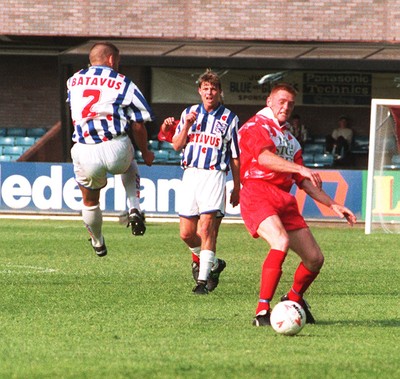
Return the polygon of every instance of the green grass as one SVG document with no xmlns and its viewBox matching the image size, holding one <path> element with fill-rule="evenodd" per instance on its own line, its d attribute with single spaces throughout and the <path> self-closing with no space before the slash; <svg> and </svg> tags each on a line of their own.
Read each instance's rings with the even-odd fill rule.
<svg viewBox="0 0 400 379">
<path fill-rule="evenodd" d="M 105 259 L 96 257 L 90 247 L 81 221 L 27 220 L 10 220 L 0 219 L 0 378 L 298 378 L 400 378 L 399 347 L 399 280 L 400 262 L 397 235 L 378 234 L 366 236 L 361 228 L 325 227 L 311 227 L 325 254 L 326 260 L 323 270 L 306 295 L 318 324 L 308 325 L 295 338 L 278 335 L 269 328 L 255 328 L 251 324 L 257 302 L 260 270 L 268 247 L 262 240 L 253 240 L 242 225 L 223 224 L 219 235 L 218 254 L 227 261 L 227 268 L 221 277 L 220 287 L 207 296 L 195 296 L 190 292 L 194 284 L 191 274 L 189 253 L 179 238 L 178 224 L 150 224 L 144 237 L 133 237 L 125 227 L 113 222 L 104 222 L 104 228 L 109 254 Z M 275 301 L 289 289 L 298 258 L 291 252 L 284 265 L 284 271 Z"/>
</svg>

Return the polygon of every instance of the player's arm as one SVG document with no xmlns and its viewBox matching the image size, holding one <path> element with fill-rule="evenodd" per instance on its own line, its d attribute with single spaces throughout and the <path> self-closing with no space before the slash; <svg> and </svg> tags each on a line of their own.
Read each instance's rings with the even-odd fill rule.
<svg viewBox="0 0 400 379">
<path fill-rule="evenodd" d="M 232 174 L 233 180 L 233 188 L 230 197 L 230 202 L 234 208 L 236 206 L 239 204 L 240 182 L 240 162 L 239 158 L 232 158 L 230 162 L 230 166 Z"/>
<path fill-rule="evenodd" d="M 185 116 L 185 120 L 182 128 L 178 134 L 173 137 L 172 143 L 174 150 L 178 151 L 182 150 L 185 146 L 187 142 L 187 139 L 189 131 L 191 127 L 194 123 L 195 122 L 197 117 L 197 113 L 193 111 L 191 112 L 190 112 Z"/>
<path fill-rule="evenodd" d="M 308 178 L 315 187 L 319 189 L 322 187 L 322 181 L 318 173 L 300 164 L 294 162 L 288 161 L 265 148 L 258 156 L 258 163 L 262 166 L 266 168 L 271 171 L 298 174 L 305 178 Z"/>
<path fill-rule="evenodd" d="M 135 142 L 142 154 L 143 159 L 146 165 L 151 166 L 153 162 L 154 158 L 154 153 L 148 149 L 148 137 L 146 128 L 143 122 L 131 122 L 131 126 L 133 137 Z"/>
<path fill-rule="evenodd" d="M 322 188 L 320 189 L 314 186 L 309 179 L 305 179 L 300 183 L 300 188 L 304 190 L 307 194 L 315 200 L 327 206 L 333 210 L 340 218 L 346 218 L 347 222 L 352 226 L 357 220 L 355 215 L 346 207 L 335 202 Z"/>
<path fill-rule="evenodd" d="M 163 122 L 160 128 L 160 130 L 163 134 L 167 134 L 174 125 L 175 121 L 174 117 L 167 117 Z"/>
</svg>

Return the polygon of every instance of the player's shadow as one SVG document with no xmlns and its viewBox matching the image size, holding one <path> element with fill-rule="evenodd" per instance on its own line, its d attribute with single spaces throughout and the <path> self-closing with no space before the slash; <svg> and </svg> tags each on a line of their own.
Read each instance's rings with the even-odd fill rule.
<svg viewBox="0 0 400 379">
<path fill-rule="evenodd" d="M 400 327 L 400 319 L 389 319 L 387 320 L 331 320 L 318 320 L 317 325 L 343 326 L 347 327 L 352 326 L 358 327 L 356 326 L 365 326 L 370 328 L 377 327 L 381 328 L 382 327 Z"/>
</svg>

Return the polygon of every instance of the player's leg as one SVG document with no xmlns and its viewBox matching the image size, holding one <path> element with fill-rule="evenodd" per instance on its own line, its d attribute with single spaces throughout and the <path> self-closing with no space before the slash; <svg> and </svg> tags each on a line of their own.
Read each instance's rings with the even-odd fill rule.
<svg viewBox="0 0 400 379">
<path fill-rule="evenodd" d="M 262 267 L 260 287 L 259 300 L 256 312 L 256 317 L 252 323 L 256 326 L 269 325 L 269 316 L 271 307 L 270 303 L 274 295 L 282 274 L 282 266 L 286 257 L 289 245 L 289 237 L 278 215 L 272 215 L 260 223 L 257 231 L 258 235 L 264 239 L 269 244 L 270 248 Z"/>
<path fill-rule="evenodd" d="M 178 207 L 178 211 L 180 218 L 180 237 L 188 247 L 191 252 L 192 258 L 192 274 L 195 281 L 197 282 L 200 262 L 201 240 L 199 233 L 198 235 L 199 221 L 199 212 L 196 200 L 196 192 L 198 176 L 198 170 L 194 168 L 190 168 L 185 170 L 182 178 L 180 191 L 179 193 L 184 195 L 177 195 Z"/>
<path fill-rule="evenodd" d="M 216 258 L 216 249 L 217 237 L 222 218 L 225 211 L 225 196 L 226 174 L 220 171 L 206 170 L 202 170 L 198 173 L 199 179 L 197 184 L 196 201 L 198 205 L 200 216 L 200 225 L 199 232 L 202 241 L 201 245 L 199 279 L 198 284 L 203 285 L 205 280 L 208 291 L 212 291 L 219 285 L 219 277 L 226 266 L 226 261 Z"/>
<path fill-rule="evenodd" d="M 222 221 L 222 217 L 217 217 L 216 220 L 215 226 L 216 230 L 215 241 L 215 247 L 214 254 L 215 252 L 214 262 L 211 269 L 209 276 L 207 280 L 207 287 L 210 292 L 214 290 L 218 285 L 219 283 L 219 279 L 220 275 L 225 268 L 226 268 L 226 264 L 225 260 L 218 258 L 217 259 L 216 251 L 216 247 L 219 230 Z"/>
<path fill-rule="evenodd" d="M 199 232 L 201 239 L 200 264 L 198 280 L 202 282 L 207 282 L 210 272 L 215 262 L 216 238 L 216 225 L 217 223 L 216 212 L 211 213 L 203 214 L 200 215 L 200 223 Z"/>
<path fill-rule="evenodd" d="M 91 245 L 98 256 L 105 256 L 107 251 L 102 231 L 102 212 L 99 206 L 100 189 L 107 185 L 106 171 L 100 160 L 102 146 L 95 145 L 89 146 L 77 143 L 71 148 L 71 156 L 73 160 L 74 168 L 75 178 L 79 185 L 82 195 L 83 200 L 82 217 L 84 223 L 91 237 Z"/>
<path fill-rule="evenodd" d="M 198 278 L 200 263 L 201 239 L 198 233 L 199 222 L 198 221 L 199 219 L 197 215 L 192 217 L 180 217 L 180 237 L 185 243 L 188 247 L 191 253 L 192 259 L 192 276 L 197 283 Z"/>
<path fill-rule="evenodd" d="M 198 278 L 199 274 L 200 261 L 201 239 L 199 233 L 201 223 L 199 221 L 197 224 L 197 235 L 190 242 L 189 240 L 187 244 L 192 255 L 192 275 L 195 282 L 197 283 Z M 214 290 L 217 286 L 219 281 L 219 276 L 226 266 L 226 262 L 222 260 L 215 257 L 214 259 L 214 263 L 212 267 L 210 275 L 207 281 L 207 287 L 210 291 Z M 219 228 L 223 217 L 218 217 L 216 221 L 216 239 L 217 239 Z"/>
<path fill-rule="evenodd" d="M 146 229 L 145 220 L 145 216 L 140 207 L 140 174 L 138 166 L 136 160 L 132 160 L 128 170 L 121 175 L 121 179 L 125 189 L 127 196 L 129 209 L 128 216 L 128 227 L 131 226 L 132 230 L 132 234 L 136 236 L 145 234 Z"/>
<path fill-rule="evenodd" d="M 97 189 L 93 190 L 80 186 L 81 191 L 83 199 L 82 216 L 83 221 L 88 231 L 91 238 L 91 243 L 97 255 L 101 257 L 107 255 L 107 250 L 105 244 L 104 238 L 102 234 L 102 212 L 99 205 L 100 190 Z"/>
<path fill-rule="evenodd" d="M 290 244 L 290 248 L 299 255 L 302 261 L 296 269 L 292 287 L 288 293 L 288 294 L 283 297 L 296 302 L 302 305 L 305 309 L 307 317 L 307 323 L 314 323 L 315 321 L 309 310 L 309 306 L 303 298 L 303 295 L 317 277 L 324 262 L 324 257 L 319 246 L 316 241 L 309 228 L 303 228 L 289 232 Z"/>
</svg>

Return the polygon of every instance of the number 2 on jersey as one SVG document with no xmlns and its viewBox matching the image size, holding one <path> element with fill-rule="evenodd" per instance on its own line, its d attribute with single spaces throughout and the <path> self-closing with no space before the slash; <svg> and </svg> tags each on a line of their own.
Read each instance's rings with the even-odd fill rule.
<svg viewBox="0 0 400 379">
<path fill-rule="evenodd" d="M 92 111 L 93 106 L 98 102 L 100 98 L 101 92 L 100 90 L 92 89 L 87 89 L 83 91 L 83 97 L 87 98 L 91 98 L 87 105 L 83 108 L 82 113 L 82 117 L 83 119 L 88 118 L 92 118 L 97 116 L 97 113 Z"/>
</svg>

